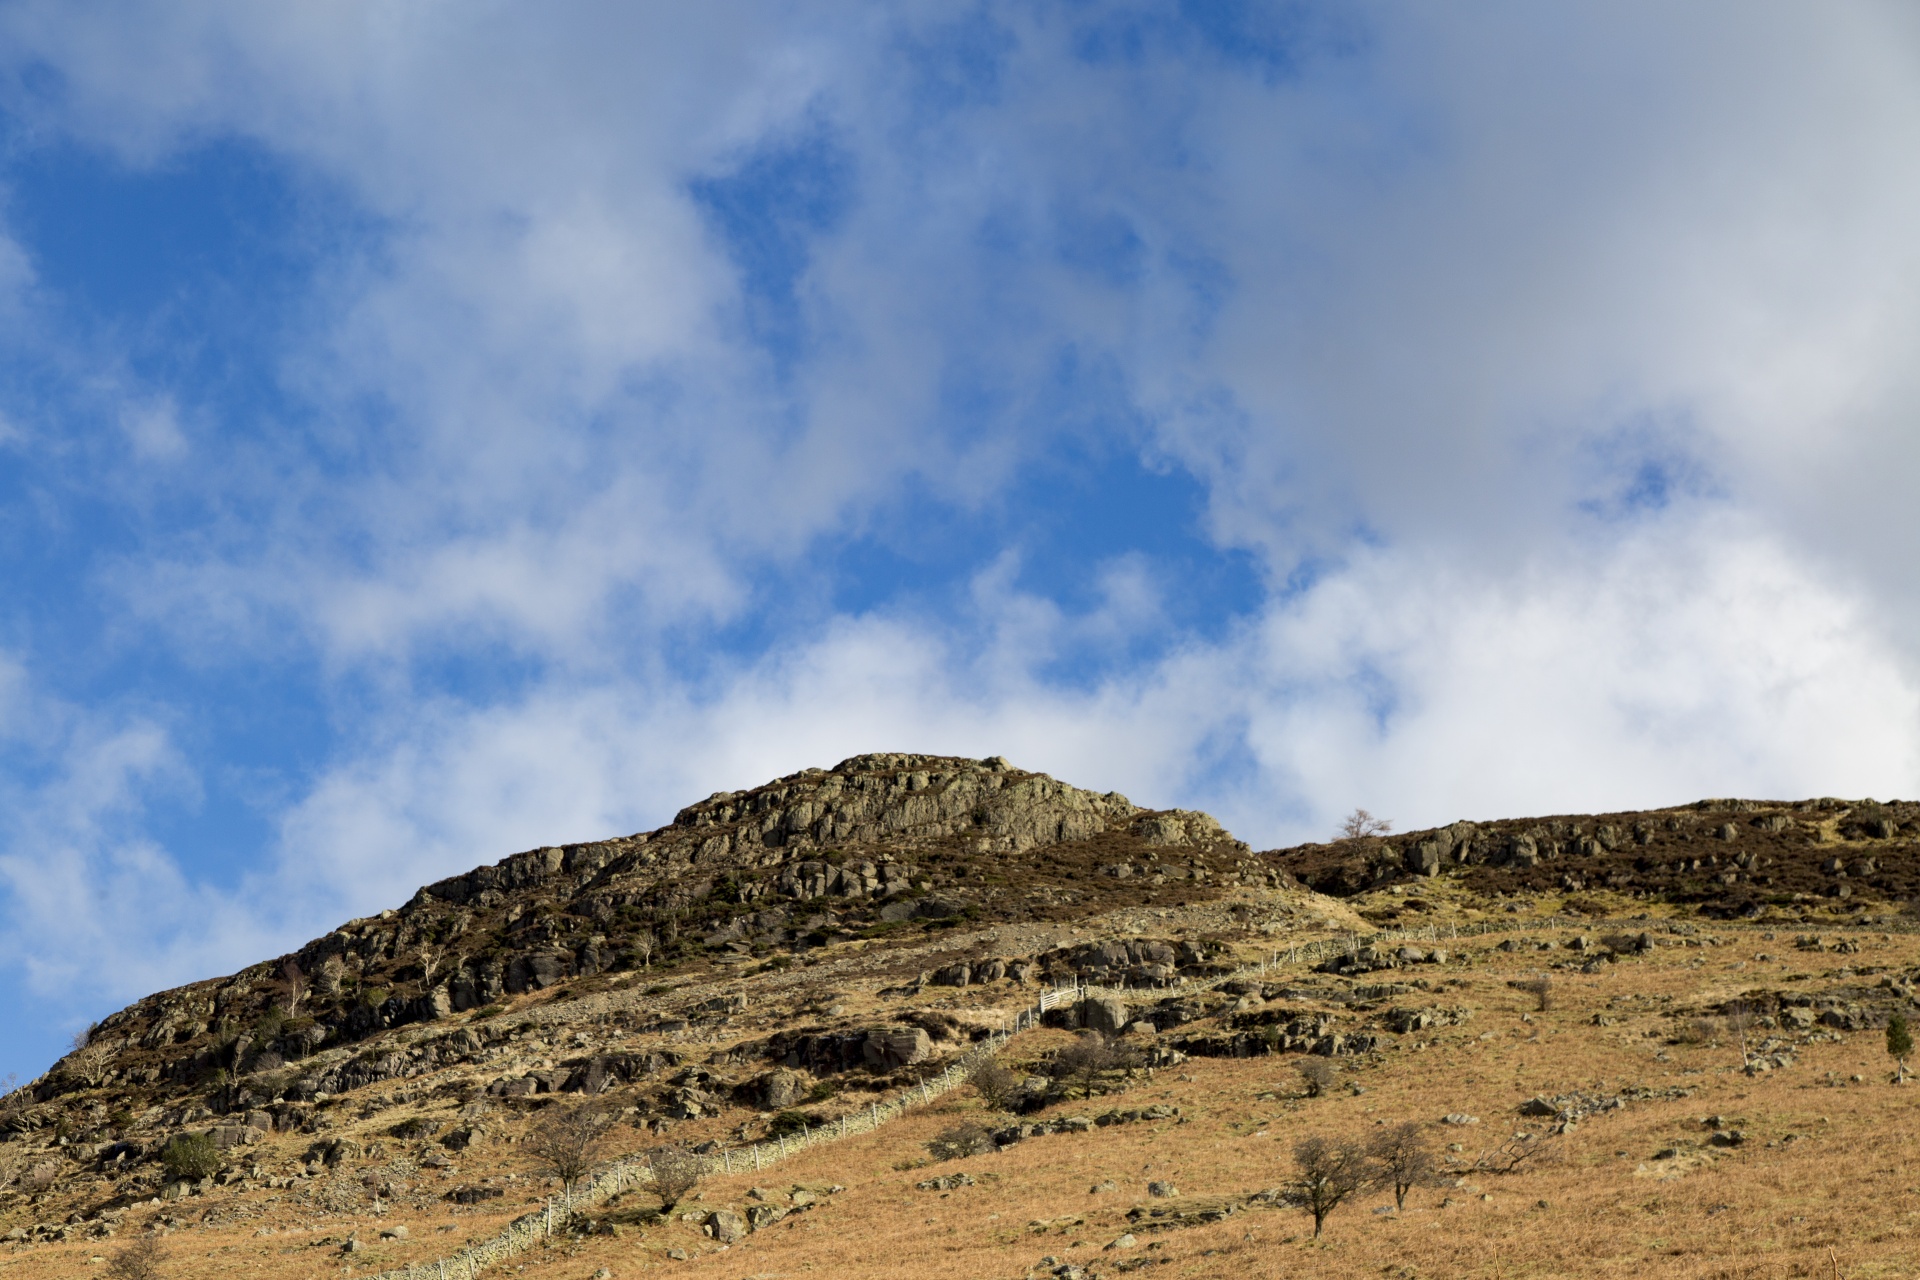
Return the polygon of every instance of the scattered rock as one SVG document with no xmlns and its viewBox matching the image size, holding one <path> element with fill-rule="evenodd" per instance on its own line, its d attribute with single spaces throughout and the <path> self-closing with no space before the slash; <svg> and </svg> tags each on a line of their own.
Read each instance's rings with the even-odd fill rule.
<svg viewBox="0 0 1920 1280">
<path fill-rule="evenodd" d="M 739 1214 L 731 1210 L 715 1210 L 707 1216 L 705 1226 L 707 1233 L 719 1243 L 729 1245 L 736 1243 L 747 1235 L 748 1227 L 746 1220 Z"/>
</svg>

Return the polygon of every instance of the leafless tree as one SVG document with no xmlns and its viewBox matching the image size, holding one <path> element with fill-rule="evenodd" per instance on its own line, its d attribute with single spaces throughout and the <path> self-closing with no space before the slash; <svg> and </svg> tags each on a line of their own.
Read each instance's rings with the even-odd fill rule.
<svg viewBox="0 0 1920 1280">
<path fill-rule="evenodd" d="M 321 961 L 315 979 L 315 986 L 325 995 L 329 997 L 337 996 L 341 990 L 346 971 L 345 963 L 339 955 L 328 955 Z"/>
<path fill-rule="evenodd" d="M 1379 1177 L 1377 1168 L 1360 1144 L 1314 1136 L 1303 1140 L 1294 1147 L 1295 1175 L 1289 1187 L 1300 1205 L 1314 1217 L 1314 1237 L 1320 1237 L 1326 1217 L 1345 1201 L 1377 1184 Z"/>
<path fill-rule="evenodd" d="M 1315 1056 L 1305 1056 L 1295 1060 L 1293 1067 L 1300 1076 L 1310 1098 L 1323 1096 L 1331 1086 L 1335 1077 L 1335 1070 L 1327 1059 Z"/>
<path fill-rule="evenodd" d="M 1105 1034 L 1090 1030 L 1082 1033 L 1073 1043 L 1057 1052 L 1054 1062 L 1059 1077 L 1079 1086 L 1084 1098 L 1091 1098 L 1104 1074 L 1126 1067 L 1128 1055 Z"/>
<path fill-rule="evenodd" d="M 527 1140 L 527 1148 L 540 1168 L 562 1181 L 570 1206 L 574 1186 L 591 1172 L 611 1118 L 603 1106 L 588 1102 L 569 1107 L 554 1106 L 541 1113 Z"/>
<path fill-rule="evenodd" d="M 431 987 L 433 975 L 441 958 L 441 953 L 439 949 L 422 944 L 417 950 L 416 954 L 422 968 L 423 976 L 423 982 Z"/>
<path fill-rule="evenodd" d="M 633 948 L 640 958 L 644 969 L 650 970 L 651 960 L 658 945 L 658 940 L 655 934 L 650 930 L 644 930 L 634 939 Z"/>
<path fill-rule="evenodd" d="M 1016 1074 L 992 1058 L 988 1058 L 977 1066 L 968 1077 L 968 1081 L 986 1107 L 994 1111 L 1006 1111 L 1020 1091 L 1020 1079 Z"/>
<path fill-rule="evenodd" d="M 1379 836 L 1389 834 L 1392 829 L 1392 821 L 1376 818 L 1366 809 L 1357 807 L 1343 821 L 1339 830 L 1339 836 L 1347 839 Z"/>
<path fill-rule="evenodd" d="M 158 1234 L 148 1232 L 141 1235 L 124 1248 L 114 1254 L 105 1273 L 109 1280 L 160 1280 L 167 1253 Z"/>
<path fill-rule="evenodd" d="M 98 1087 L 109 1075 L 114 1055 L 113 1047 L 107 1041 L 93 1039 L 96 1028 L 90 1028 L 74 1036 L 72 1051 L 64 1061 L 64 1066 L 71 1075 L 90 1088 Z"/>
<path fill-rule="evenodd" d="M 697 1186 L 702 1176 L 702 1162 L 699 1156 L 684 1148 L 668 1146 L 657 1149 L 650 1153 L 648 1163 L 652 1172 L 655 1190 L 662 1200 L 662 1212 L 669 1212 Z"/>
<path fill-rule="evenodd" d="M 1375 1132 L 1368 1145 L 1368 1152 L 1379 1170 L 1383 1184 L 1393 1186 L 1397 1208 L 1404 1209 L 1405 1196 L 1414 1186 L 1430 1184 L 1438 1174 L 1436 1157 L 1425 1136 L 1425 1129 L 1417 1122 L 1410 1121 Z"/>
<path fill-rule="evenodd" d="M 308 984 L 305 976 L 295 958 L 289 957 L 282 964 L 280 973 L 285 992 L 288 1017 L 297 1016 L 299 1005 L 308 992 Z"/>
</svg>

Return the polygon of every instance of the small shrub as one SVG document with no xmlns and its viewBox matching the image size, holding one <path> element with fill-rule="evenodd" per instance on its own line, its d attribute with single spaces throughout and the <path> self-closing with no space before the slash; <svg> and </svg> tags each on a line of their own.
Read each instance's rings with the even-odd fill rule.
<svg viewBox="0 0 1920 1280">
<path fill-rule="evenodd" d="M 440 1122 L 423 1116 L 416 1116 L 402 1121 L 391 1127 L 389 1131 L 392 1136 L 405 1140 L 416 1140 L 431 1137 L 441 1128 Z"/>
<path fill-rule="evenodd" d="M 968 1123 L 945 1130 L 926 1143 L 929 1153 L 935 1160 L 942 1161 L 989 1153 L 996 1149 L 990 1133 L 980 1125 Z"/>
<path fill-rule="evenodd" d="M 278 1039 L 285 1027 L 287 1016 L 284 1010 L 278 1005 L 273 1005 L 256 1021 L 251 1032 L 252 1037 L 257 1043 L 269 1044 Z"/>
<path fill-rule="evenodd" d="M 159 1236 L 146 1232 L 112 1256 L 105 1273 L 109 1280 L 161 1280 L 162 1266 L 167 1259 L 167 1254 Z"/>
<path fill-rule="evenodd" d="M 474 1011 L 472 1015 L 473 1019 L 483 1019 L 495 1016 L 505 1011 L 505 1006 L 496 1003 L 484 1006 Z"/>
<path fill-rule="evenodd" d="M 1296 1060 L 1293 1064 L 1294 1070 L 1299 1074 L 1306 1089 L 1306 1096 L 1310 1098 L 1323 1096 L 1333 1083 L 1335 1076 L 1335 1069 L 1327 1059 L 1315 1056 L 1307 1056 Z"/>
<path fill-rule="evenodd" d="M 776 1114 L 770 1123 L 769 1136 L 775 1138 L 803 1133 L 812 1127 L 813 1120 L 807 1113 L 796 1110 L 785 1110 Z"/>
<path fill-rule="evenodd" d="M 1079 1036 L 1074 1043 L 1059 1051 L 1054 1058 L 1054 1070 L 1059 1077 L 1079 1086 L 1083 1097 L 1090 1099 L 1106 1073 L 1129 1066 L 1130 1056 L 1113 1039 L 1097 1031 L 1086 1031 Z"/>
<path fill-rule="evenodd" d="M 655 1192 L 661 1197 L 663 1212 L 669 1212 L 698 1185 L 702 1176 L 702 1158 L 681 1147 L 661 1147 L 650 1153 L 648 1162 L 653 1176 Z"/>
<path fill-rule="evenodd" d="M 162 1152 L 162 1164 L 168 1174 L 176 1179 L 196 1181 L 211 1176 L 219 1169 L 219 1153 L 211 1133 L 181 1134 L 170 1141 Z"/>
<path fill-rule="evenodd" d="M 986 1107 L 994 1111 L 1004 1111 L 1009 1109 L 1019 1094 L 1021 1082 L 1018 1076 L 996 1060 L 988 1059 L 974 1069 L 968 1078 L 969 1083 Z"/>
<path fill-rule="evenodd" d="M 1513 981 L 1510 985 L 1515 989 L 1532 996 L 1535 1001 L 1535 1012 L 1547 1012 L 1552 1007 L 1553 989 L 1552 979 L 1547 974 L 1540 974 L 1533 978 Z"/>
</svg>

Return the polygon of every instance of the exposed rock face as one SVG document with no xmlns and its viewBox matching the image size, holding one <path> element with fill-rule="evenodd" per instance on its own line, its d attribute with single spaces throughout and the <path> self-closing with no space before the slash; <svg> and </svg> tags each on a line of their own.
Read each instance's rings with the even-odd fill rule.
<svg viewBox="0 0 1920 1280">
<path fill-rule="evenodd" d="M 531 850 L 429 885 L 402 908 L 348 924 L 278 962 L 146 999 L 106 1019 L 94 1036 L 108 1076 L 128 1086 L 184 1084 L 217 1069 L 240 1075 L 277 1069 L 402 1024 L 425 1023 L 618 969 L 642 969 L 702 956 L 738 960 L 798 950 L 869 928 L 960 921 L 990 910 L 1000 919 L 1059 918 L 1114 900 L 1183 901 L 1212 896 L 1248 852 L 1205 813 L 1143 810 L 1117 793 L 1094 793 L 991 759 L 876 754 L 853 757 L 830 770 L 808 769 L 750 791 L 719 793 L 681 811 L 668 827 L 617 839 Z M 325 1090 L 350 1088 L 423 1070 L 422 1061 L 377 1054 L 311 1073 Z M 1030 979 L 1032 969 L 987 956 L 941 976 L 956 985 Z M 917 1061 L 915 1044 L 870 1041 L 859 1051 L 892 1066 Z M 1117 954 L 1111 962 L 1151 982 L 1172 960 Z M 50 1097 L 81 1075 L 62 1067 L 37 1087 Z M 288 986 L 288 961 L 297 971 L 298 999 Z M 601 1069 L 605 1080 L 625 1075 L 619 1064 Z M 502 1090 L 548 1087 L 516 1079 Z M 431 1052 L 473 1052 L 448 1043 Z"/>
</svg>

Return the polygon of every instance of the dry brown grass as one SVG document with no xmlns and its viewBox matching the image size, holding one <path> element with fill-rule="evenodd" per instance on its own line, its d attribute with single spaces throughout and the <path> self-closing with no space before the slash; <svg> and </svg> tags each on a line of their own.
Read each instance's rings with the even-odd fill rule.
<svg viewBox="0 0 1920 1280">
<path fill-rule="evenodd" d="M 1125 1103 L 1166 1102 L 1183 1110 L 1179 1120 L 1036 1138 L 997 1154 L 942 1164 L 937 1172 L 969 1171 L 979 1183 L 943 1194 L 913 1188 L 930 1171 L 903 1168 L 936 1133 L 978 1113 L 978 1103 L 955 1099 L 871 1135 L 812 1150 L 775 1171 L 708 1181 L 683 1209 L 741 1204 L 750 1185 L 844 1184 L 830 1202 L 749 1237 L 724 1253 L 687 1223 L 565 1243 L 518 1260 L 528 1280 L 585 1280 L 602 1266 L 621 1279 L 645 1271 L 733 1277 L 1018 1277 L 1049 1255 L 1115 1272 L 1115 1263 L 1149 1261 L 1148 1277 L 1674 1277 L 1692 1280 L 1839 1275 L 1857 1278 L 1914 1275 L 1920 1216 L 1920 1087 L 1891 1087 L 1877 1030 L 1806 1047 L 1790 1070 L 1748 1078 L 1728 1045 L 1666 1043 L 1677 1022 L 1659 1009 L 1702 1006 L 1801 972 L 1822 976 L 1845 965 L 1912 966 L 1920 956 L 1913 940 L 1869 941 L 1860 956 L 1793 952 L 1790 941 L 1723 927 L 1728 947 L 1663 949 L 1594 973 L 1557 976 L 1553 1009 L 1542 1013 L 1507 981 L 1538 972 L 1539 954 L 1475 948 L 1471 965 L 1450 970 L 1467 984 L 1437 999 L 1476 1007 L 1470 1024 L 1412 1037 L 1383 1061 L 1344 1068 L 1328 1097 L 1302 1100 L 1287 1059 L 1198 1060 L 1135 1085 Z M 1565 1137 L 1563 1161 L 1514 1176 L 1466 1174 L 1467 1186 L 1415 1189 L 1401 1215 L 1374 1214 L 1393 1197 L 1381 1191 L 1335 1213 L 1318 1244 L 1304 1212 L 1259 1207 L 1207 1226 L 1139 1236 L 1137 1249 L 1104 1253 L 1153 1179 L 1175 1182 L 1183 1197 L 1239 1196 L 1283 1182 L 1292 1143 L 1311 1133 L 1366 1138 L 1377 1125 L 1462 1112 L 1482 1117 L 1478 1126 L 1436 1128 L 1436 1143 L 1461 1142 L 1465 1159 L 1523 1126 L 1514 1109 L 1533 1094 L 1632 1086 L 1693 1088 L 1687 1099 L 1648 1101 L 1587 1120 Z M 376 1234 L 375 1221 L 327 1220 L 306 1236 L 284 1234 L 294 1217 L 280 1206 L 236 1228 L 174 1232 L 169 1275 L 184 1280 L 232 1276 L 338 1278 L 345 1262 L 333 1249 L 307 1246 L 313 1235 Z M 524 1209 L 524 1202 L 407 1218 L 415 1239 L 353 1258 L 355 1273 L 444 1253 Z M 87 1258 L 111 1253 L 112 1242 L 0 1250 L 0 1280 L 51 1280 L 100 1272 Z M 1703 1116 L 1721 1115 L 1747 1132 L 1746 1146 L 1693 1160 L 1653 1163 L 1654 1152 L 1684 1140 L 1706 1145 Z M 1094 1114 L 1110 1103 L 1063 1103 L 1062 1112 Z M 1089 1186 L 1111 1178 L 1117 1193 L 1089 1195 Z M 505 1147 L 486 1157 L 503 1167 L 517 1157 Z M 668 1262 L 669 1247 L 693 1252 L 692 1262 Z"/>
</svg>

